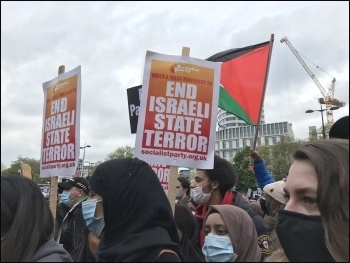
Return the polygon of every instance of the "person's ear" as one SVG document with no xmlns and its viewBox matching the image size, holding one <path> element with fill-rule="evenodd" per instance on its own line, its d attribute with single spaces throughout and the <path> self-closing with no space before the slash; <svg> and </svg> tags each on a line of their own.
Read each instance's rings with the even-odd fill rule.
<svg viewBox="0 0 350 263">
<path fill-rule="evenodd" d="M 83 197 L 84 195 L 84 191 L 80 189 L 79 190 L 79 197 Z"/>
<path fill-rule="evenodd" d="M 213 181 L 212 183 L 211 181 L 211 186 L 213 190 L 217 189 L 219 186 L 219 185 L 218 181 Z"/>
</svg>

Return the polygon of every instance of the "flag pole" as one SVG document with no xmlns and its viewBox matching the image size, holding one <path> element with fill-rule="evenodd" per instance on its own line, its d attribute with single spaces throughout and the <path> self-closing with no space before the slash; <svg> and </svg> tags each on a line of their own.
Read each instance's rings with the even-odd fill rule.
<svg viewBox="0 0 350 263">
<path fill-rule="evenodd" d="M 261 115 L 264 101 L 267 83 L 268 79 L 270 64 L 272 52 L 273 45 L 274 39 L 274 34 L 271 34 L 270 41 L 269 52 L 268 57 L 268 61 L 266 65 L 265 77 L 264 81 L 263 92 L 262 94 L 258 118 L 258 122 L 255 129 L 255 133 L 253 145 L 253 149 L 251 150 L 255 150 L 256 149 L 256 145 L 258 134 L 259 129 L 261 120 Z M 251 159 L 251 167 L 253 164 L 253 159 Z"/>
</svg>

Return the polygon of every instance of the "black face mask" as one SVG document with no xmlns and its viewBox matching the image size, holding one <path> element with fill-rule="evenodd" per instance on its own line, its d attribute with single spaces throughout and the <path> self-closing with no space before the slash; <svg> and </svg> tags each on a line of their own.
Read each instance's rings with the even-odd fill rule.
<svg viewBox="0 0 350 263">
<path fill-rule="evenodd" d="M 276 228 L 276 232 L 283 249 L 289 261 L 294 262 L 334 262 L 334 260 L 328 251 L 325 243 L 324 230 L 320 216 L 310 216 L 285 210 L 278 210 L 278 218 Z"/>
</svg>

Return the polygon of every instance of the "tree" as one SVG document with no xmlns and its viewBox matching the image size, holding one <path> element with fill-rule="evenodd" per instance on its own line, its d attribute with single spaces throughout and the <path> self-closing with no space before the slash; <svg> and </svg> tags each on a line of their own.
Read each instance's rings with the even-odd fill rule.
<svg viewBox="0 0 350 263">
<path fill-rule="evenodd" d="M 287 176 L 289 171 L 290 163 L 290 154 L 296 149 L 303 143 L 306 142 L 301 140 L 296 140 L 289 136 L 282 136 L 279 142 L 272 146 L 262 146 L 255 148 L 261 157 L 264 161 L 266 166 L 272 177 L 276 180 L 280 180 Z M 236 187 L 238 191 L 246 192 L 248 188 L 255 189 L 258 187 L 255 177 L 252 171 L 250 171 L 247 169 L 250 164 L 250 156 L 249 158 L 250 147 L 245 147 L 236 154 L 234 158 L 234 166 L 239 175 L 239 178 Z"/>
<path fill-rule="evenodd" d="M 250 156 L 249 158 L 250 147 L 248 146 L 237 152 L 237 153 L 233 159 L 234 164 L 233 165 L 238 175 L 236 186 L 236 190 L 241 192 L 245 192 L 249 189 L 247 188 L 255 189 L 258 187 L 253 173 L 249 168 L 250 164 Z"/>
<path fill-rule="evenodd" d="M 5 171 L 6 167 L 5 164 L 2 162 L 1 163 L 1 175 L 4 169 Z"/>
<path fill-rule="evenodd" d="M 39 184 L 43 183 L 47 183 L 50 182 L 50 178 L 40 178 L 40 161 L 36 159 L 25 157 L 18 156 L 17 160 L 12 162 L 11 167 L 2 171 L 2 175 L 9 175 L 18 174 L 21 170 L 20 162 L 22 162 L 31 166 L 32 177 L 33 181 Z"/>
<path fill-rule="evenodd" d="M 122 158 L 131 157 L 132 158 L 134 154 L 134 148 L 130 146 L 126 146 L 124 147 L 119 147 L 114 151 L 108 154 L 106 158 L 105 157 L 105 161 L 113 159 L 118 159 Z"/>
<path fill-rule="evenodd" d="M 86 178 L 89 179 L 92 175 L 96 169 L 98 165 L 102 163 L 102 161 L 98 161 L 96 162 L 92 165 L 89 166 L 88 174 Z"/>
<path fill-rule="evenodd" d="M 319 139 L 323 139 L 323 128 L 322 126 L 318 128 L 309 133 L 309 135 L 308 142 L 309 140 L 311 142 Z M 329 132 L 333 124 L 329 123 L 327 123 L 324 125 L 325 133 L 326 138 L 329 138 Z"/>
<path fill-rule="evenodd" d="M 280 180 L 287 176 L 289 171 L 290 163 L 290 154 L 300 146 L 304 142 L 300 140 L 296 140 L 289 136 L 282 136 L 279 142 L 272 146 L 268 146 L 268 150 L 264 150 L 260 152 L 260 148 L 257 148 L 257 150 L 263 159 L 269 171 L 275 180 Z M 267 158 L 265 156 L 267 152 Z"/>
<path fill-rule="evenodd" d="M 316 140 L 320 138 L 318 138 L 319 131 L 317 130 L 311 130 L 313 131 L 309 132 L 309 136 L 308 140 L 311 142 Z M 321 134 L 322 136 L 322 132 L 321 130 Z"/>
</svg>

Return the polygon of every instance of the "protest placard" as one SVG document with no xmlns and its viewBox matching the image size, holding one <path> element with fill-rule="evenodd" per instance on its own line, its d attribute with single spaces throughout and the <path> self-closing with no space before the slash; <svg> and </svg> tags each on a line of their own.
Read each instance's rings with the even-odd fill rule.
<svg viewBox="0 0 350 263">
<path fill-rule="evenodd" d="M 75 174 L 80 147 L 80 115 L 81 93 L 81 67 L 80 66 L 68 72 L 60 74 L 55 78 L 47 82 L 43 83 L 44 99 L 42 137 L 40 166 L 40 177 L 61 176 L 70 176 Z"/>
<path fill-rule="evenodd" d="M 220 64 L 184 56 L 171 56 L 147 51 L 143 80 L 135 147 L 135 156 L 149 163 L 153 163 L 155 158 L 159 164 L 207 169 L 211 169 L 213 165 L 216 122 L 218 103 L 220 71 Z"/>
<path fill-rule="evenodd" d="M 167 196 L 168 196 L 168 192 L 170 173 L 170 165 L 163 165 L 153 164 L 149 164 L 154 171 L 157 175 L 160 182 Z"/>
</svg>

